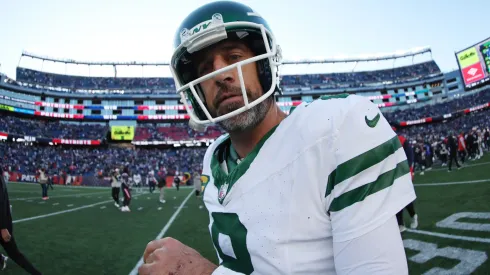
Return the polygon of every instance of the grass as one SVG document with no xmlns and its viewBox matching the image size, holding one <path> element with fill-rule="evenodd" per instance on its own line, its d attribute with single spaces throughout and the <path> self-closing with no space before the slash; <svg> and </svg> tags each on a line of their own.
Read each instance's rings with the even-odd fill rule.
<svg viewBox="0 0 490 275">
<path fill-rule="evenodd" d="M 50 199 L 46 201 L 41 200 L 41 189 L 39 185 L 31 184 L 9 183 L 9 191 L 13 212 L 14 221 L 32 217 L 74 209 L 78 210 L 26 221 L 16 222 L 14 226 L 14 233 L 20 249 L 33 264 L 44 274 L 128 274 L 139 260 L 147 243 L 156 237 L 192 189 L 165 189 L 167 204 L 158 203 L 158 193 L 148 194 L 133 193 L 130 213 L 122 213 L 112 204 L 110 188 L 80 188 L 56 186 L 54 190 L 49 190 Z M 465 168 L 448 173 L 446 169 L 433 169 L 422 176 L 417 173 L 415 179 L 417 198 L 415 206 L 419 215 L 419 226 L 416 231 L 402 233 L 405 242 L 429 243 L 435 244 L 439 250 L 439 255 L 433 251 L 424 253 L 431 256 L 424 263 L 413 257 L 421 253 L 415 249 L 406 249 L 410 274 L 423 274 L 435 268 L 451 269 L 461 272 L 475 268 L 473 274 L 490 274 L 490 262 L 486 260 L 478 264 L 477 257 L 490 254 L 490 243 L 486 243 L 426 235 L 421 233 L 427 231 L 441 233 L 448 235 L 490 239 L 490 231 L 480 231 L 445 228 L 437 227 L 436 223 L 456 213 L 463 212 L 473 212 L 490 213 L 490 182 L 432 186 L 423 184 L 481 180 L 490 179 L 490 156 L 488 153 L 482 160 L 469 162 Z M 217 263 L 217 257 L 209 236 L 208 227 L 208 214 L 204 207 L 202 201 L 191 196 L 178 216 L 164 236 L 171 236 L 196 249 L 204 256 Z M 3 274 L 26 274 L 14 263 L 11 260 Z M 459 222 L 490 224 L 490 220 L 463 218 Z M 99 203 L 93 207 L 78 208 Z M 457 258 L 467 257 L 463 262 Z"/>
</svg>

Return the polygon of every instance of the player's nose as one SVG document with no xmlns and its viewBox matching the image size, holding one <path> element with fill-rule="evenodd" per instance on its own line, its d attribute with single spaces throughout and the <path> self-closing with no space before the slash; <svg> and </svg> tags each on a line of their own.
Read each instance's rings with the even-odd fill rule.
<svg viewBox="0 0 490 275">
<path fill-rule="evenodd" d="M 237 69 L 230 69 L 232 70 L 227 70 L 224 72 L 217 74 L 214 78 L 215 81 L 232 83 L 235 79 L 234 75 L 234 71 Z M 223 56 L 218 54 L 214 57 L 213 64 L 213 71 L 216 71 L 226 67 L 230 65 Z"/>
</svg>

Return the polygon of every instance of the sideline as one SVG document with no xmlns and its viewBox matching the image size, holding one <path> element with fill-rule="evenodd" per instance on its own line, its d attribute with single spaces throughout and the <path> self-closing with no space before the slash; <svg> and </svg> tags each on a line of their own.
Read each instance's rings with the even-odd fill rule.
<svg viewBox="0 0 490 275">
<path fill-rule="evenodd" d="M 486 182 L 490 182 L 490 179 L 484 179 L 482 180 L 464 181 L 450 182 L 432 183 L 418 184 L 414 184 L 415 187 L 432 186 L 441 186 L 450 185 L 469 184 L 482 183 Z"/>
<path fill-rule="evenodd" d="M 112 187 L 108 186 L 81 186 L 65 185 L 53 184 L 54 187 L 57 187 L 71 189 L 81 189 L 79 188 L 86 189 L 109 189 Z M 15 186 L 32 185 L 39 185 L 39 183 L 33 182 L 24 182 L 10 181 L 7 183 L 7 187 L 10 184 L 17 185 Z"/>
<path fill-rule="evenodd" d="M 478 166 L 490 164 L 490 162 L 483 162 L 479 163 L 471 164 L 463 166 L 464 168 Z M 447 170 L 447 166 L 443 167 L 441 167 L 429 170 L 425 170 L 425 172 L 438 171 L 442 171 Z M 416 171 L 419 172 L 421 171 Z"/>
<path fill-rule="evenodd" d="M 91 195 L 104 194 L 109 194 L 106 192 L 102 192 L 98 191 L 100 192 L 84 193 L 73 194 L 54 196 L 49 196 L 50 199 L 60 198 L 67 197 L 75 197 Z M 36 196 L 36 197 L 18 198 L 13 198 L 9 200 L 11 201 L 21 201 L 35 199 L 41 199 L 41 196 Z"/>
<path fill-rule="evenodd" d="M 465 236 L 454 235 L 434 232 L 421 230 L 411 229 L 407 229 L 406 232 L 408 232 L 418 234 L 426 235 L 444 238 L 448 239 L 452 239 L 468 241 L 474 242 L 485 243 L 490 243 L 490 238 L 469 237 Z"/>
</svg>

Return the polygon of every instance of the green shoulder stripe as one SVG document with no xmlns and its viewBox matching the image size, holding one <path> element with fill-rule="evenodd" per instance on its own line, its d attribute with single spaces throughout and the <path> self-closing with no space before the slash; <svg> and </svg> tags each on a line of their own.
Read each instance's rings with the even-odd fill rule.
<svg viewBox="0 0 490 275">
<path fill-rule="evenodd" d="M 401 162 L 393 169 L 380 175 L 375 181 L 361 186 L 349 191 L 334 199 L 329 207 L 329 211 L 336 212 L 341 210 L 363 200 L 370 195 L 382 190 L 388 187 L 393 185 L 394 181 L 404 175 L 410 172 L 408 162 L 405 160 Z"/>
<path fill-rule="evenodd" d="M 347 161 L 341 164 L 329 175 L 327 185 L 325 196 L 326 197 L 330 194 L 336 185 L 345 180 L 356 175 L 361 172 L 373 166 L 382 161 L 389 156 L 397 151 L 401 146 L 400 142 L 396 134 L 394 137 L 378 146 Z"/>
</svg>

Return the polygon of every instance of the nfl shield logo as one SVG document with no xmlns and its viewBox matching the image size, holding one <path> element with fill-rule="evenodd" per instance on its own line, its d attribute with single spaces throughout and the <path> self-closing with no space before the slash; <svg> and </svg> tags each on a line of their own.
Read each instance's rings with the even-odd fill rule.
<svg viewBox="0 0 490 275">
<path fill-rule="evenodd" d="M 218 195 L 218 198 L 221 202 L 225 198 L 229 184 L 227 183 L 224 184 L 220 187 Z"/>
</svg>

